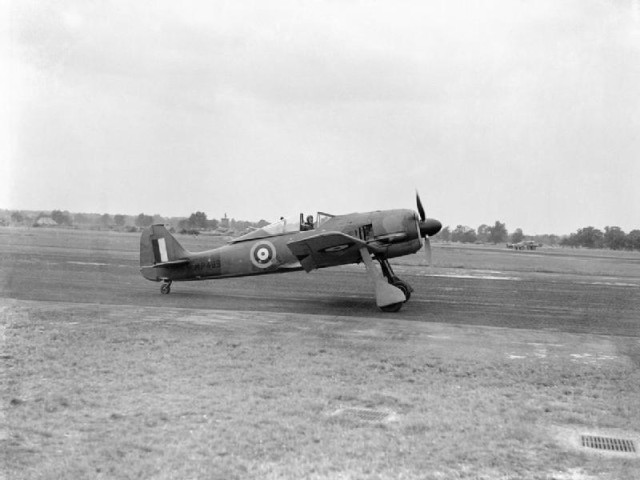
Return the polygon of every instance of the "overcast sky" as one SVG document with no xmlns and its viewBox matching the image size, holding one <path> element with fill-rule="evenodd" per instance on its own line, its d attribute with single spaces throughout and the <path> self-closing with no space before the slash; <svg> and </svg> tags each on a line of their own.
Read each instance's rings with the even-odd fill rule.
<svg viewBox="0 0 640 480">
<path fill-rule="evenodd" d="M 569 233 L 586 226 L 618 225 L 626 231 L 640 227 L 640 0 L 352 1 L 208 1 L 14 1 L 2 6 L 2 72 L 2 129 L 0 141 L 0 208 L 104 213 L 185 215 L 201 209 L 211 218 L 227 214 L 238 219 L 258 220 L 318 210 L 334 213 L 415 207 L 415 188 L 419 190 L 429 215 L 450 226 L 505 222 L 510 232 L 519 227 L 527 233 Z"/>
</svg>

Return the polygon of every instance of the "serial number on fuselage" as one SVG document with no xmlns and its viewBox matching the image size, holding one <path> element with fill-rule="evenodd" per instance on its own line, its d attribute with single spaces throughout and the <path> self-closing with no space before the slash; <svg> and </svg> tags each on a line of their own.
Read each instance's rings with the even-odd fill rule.
<svg viewBox="0 0 640 480">
<path fill-rule="evenodd" d="M 194 262 L 190 262 L 189 268 L 197 272 L 200 271 L 217 270 L 221 270 L 221 262 L 219 256 L 218 258 L 214 257 L 214 258 L 202 259 L 200 259 Z"/>
</svg>

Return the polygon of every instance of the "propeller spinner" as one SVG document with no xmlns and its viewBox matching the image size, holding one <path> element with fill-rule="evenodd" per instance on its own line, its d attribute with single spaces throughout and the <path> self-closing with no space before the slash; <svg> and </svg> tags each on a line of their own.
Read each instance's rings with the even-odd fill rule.
<svg viewBox="0 0 640 480">
<path fill-rule="evenodd" d="M 419 217 L 418 225 L 420 234 L 420 236 L 424 238 L 425 251 L 428 265 L 431 264 L 432 255 L 429 237 L 435 235 L 441 230 L 442 226 L 441 222 L 435 219 L 430 219 L 426 218 L 425 211 L 418 193 L 416 190 L 416 200 Z"/>
</svg>

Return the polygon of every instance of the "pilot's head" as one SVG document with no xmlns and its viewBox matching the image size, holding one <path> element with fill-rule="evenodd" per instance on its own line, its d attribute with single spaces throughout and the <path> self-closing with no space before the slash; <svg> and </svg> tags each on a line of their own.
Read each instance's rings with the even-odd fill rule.
<svg viewBox="0 0 640 480">
<path fill-rule="evenodd" d="M 308 224 L 312 225 L 314 220 L 312 215 L 308 215 L 310 216 L 307 216 L 306 220 L 307 224 Z"/>
</svg>

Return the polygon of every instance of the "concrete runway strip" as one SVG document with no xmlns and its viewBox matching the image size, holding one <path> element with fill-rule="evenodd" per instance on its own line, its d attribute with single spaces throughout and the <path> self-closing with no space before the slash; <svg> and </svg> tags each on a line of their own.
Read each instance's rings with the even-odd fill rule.
<svg viewBox="0 0 640 480">
<path fill-rule="evenodd" d="M 339 267 L 306 273 L 302 272 L 199 282 L 174 283 L 171 295 L 160 295 L 159 284 L 147 281 L 140 276 L 136 252 L 104 249 L 76 249 L 63 244 L 43 247 L 26 243 L 8 242 L 0 245 L 0 297 L 26 300 L 142 306 L 326 315 L 450 324 L 521 328 L 525 329 L 640 337 L 640 277 L 598 277 L 451 269 L 429 269 L 423 266 L 402 265 L 396 266 L 396 273 L 411 284 L 415 290 L 411 299 L 400 312 L 392 314 L 380 312 L 375 305 L 372 288 L 361 265 Z"/>
</svg>

